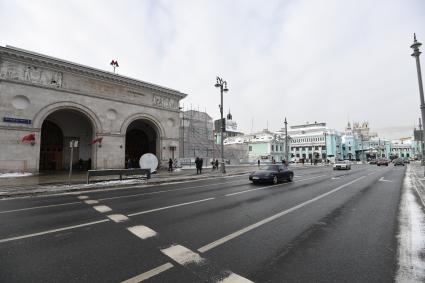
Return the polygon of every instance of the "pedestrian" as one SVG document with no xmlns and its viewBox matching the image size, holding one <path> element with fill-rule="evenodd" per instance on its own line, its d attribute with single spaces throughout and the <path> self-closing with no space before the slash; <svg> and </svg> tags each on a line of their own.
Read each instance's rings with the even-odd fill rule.
<svg viewBox="0 0 425 283">
<path fill-rule="evenodd" d="M 218 165 L 219 163 L 217 158 L 215 161 L 215 167 L 218 171 Z"/>
<path fill-rule="evenodd" d="M 259 168 L 260 165 L 260 160 L 259 158 L 257 162 Z"/>
<path fill-rule="evenodd" d="M 168 172 L 172 172 L 172 160 L 173 159 L 169 158 L 168 163 Z"/>
<path fill-rule="evenodd" d="M 127 164 L 127 168 L 129 169 L 133 168 L 133 166 L 131 158 L 129 158 Z"/>
<path fill-rule="evenodd" d="M 196 157 L 195 160 L 195 164 L 197 172 L 198 175 L 200 171 L 199 161 L 200 161 L 199 157 Z"/>
<path fill-rule="evenodd" d="M 202 173 L 203 159 L 201 158 L 200 157 L 199 164 L 199 169 L 201 175 Z"/>
</svg>

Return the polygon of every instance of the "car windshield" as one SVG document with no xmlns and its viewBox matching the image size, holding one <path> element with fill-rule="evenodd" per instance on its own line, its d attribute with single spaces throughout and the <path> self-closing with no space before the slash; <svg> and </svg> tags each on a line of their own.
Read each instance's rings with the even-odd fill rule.
<svg viewBox="0 0 425 283">
<path fill-rule="evenodd" d="M 261 170 L 267 170 L 274 171 L 278 171 L 278 165 L 268 165 L 260 167 Z"/>
</svg>

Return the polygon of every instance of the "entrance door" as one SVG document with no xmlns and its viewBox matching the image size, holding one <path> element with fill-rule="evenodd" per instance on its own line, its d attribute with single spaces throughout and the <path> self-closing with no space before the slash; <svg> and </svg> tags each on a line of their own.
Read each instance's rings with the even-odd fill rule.
<svg viewBox="0 0 425 283">
<path fill-rule="evenodd" d="M 54 123 L 47 120 L 43 122 L 41 133 L 40 159 L 39 170 L 59 170 L 63 169 L 63 136 L 62 131 L 59 126 Z"/>
</svg>

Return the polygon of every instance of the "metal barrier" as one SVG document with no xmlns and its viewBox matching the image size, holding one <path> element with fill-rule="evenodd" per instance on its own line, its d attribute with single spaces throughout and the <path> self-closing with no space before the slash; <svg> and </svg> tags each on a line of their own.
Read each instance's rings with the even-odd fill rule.
<svg viewBox="0 0 425 283">
<path fill-rule="evenodd" d="M 151 173 L 150 169 L 132 168 L 134 169 L 108 169 L 92 170 L 88 170 L 87 173 L 87 183 L 88 185 L 90 181 L 90 177 L 97 176 L 119 176 L 119 180 L 122 180 L 122 176 L 136 176 L 141 175 L 146 176 L 146 180 L 151 178 Z"/>
</svg>

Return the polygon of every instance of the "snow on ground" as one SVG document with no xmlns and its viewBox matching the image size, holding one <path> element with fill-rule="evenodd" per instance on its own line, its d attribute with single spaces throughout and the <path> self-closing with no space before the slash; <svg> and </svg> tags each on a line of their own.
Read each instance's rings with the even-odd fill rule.
<svg viewBox="0 0 425 283">
<path fill-rule="evenodd" d="M 425 282 L 425 214 L 417 194 L 418 191 L 416 187 L 421 185 L 413 175 L 413 169 L 409 166 L 404 180 L 402 197 L 400 205 L 399 228 L 400 231 L 398 236 L 399 248 L 398 254 L 399 258 L 399 266 L 396 277 L 396 282 L 404 283 L 407 282 Z"/>
<path fill-rule="evenodd" d="M 34 174 L 27 172 L 15 172 L 11 173 L 0 173 L 0 178 L 11 178 L 20 177 L 31 176 Z"/>
</svg>

